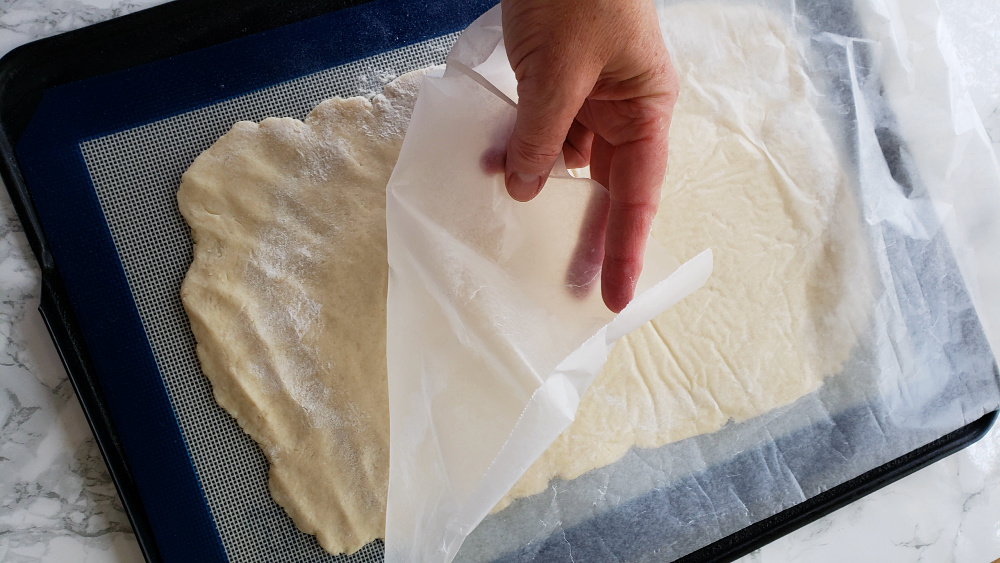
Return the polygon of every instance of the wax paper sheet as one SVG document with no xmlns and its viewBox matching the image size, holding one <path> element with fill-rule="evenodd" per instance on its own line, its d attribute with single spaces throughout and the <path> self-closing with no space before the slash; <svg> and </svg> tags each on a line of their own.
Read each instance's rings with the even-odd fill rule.
<svg viewBox="0 0 1000 563">
<path fill-rule="evenodd" d="M 572 421 L 581 395 L 603 364 L 613 343 L 704 284 L 713 269 L 710 249 L 681 265 L 653 240 L 648 242 L 636 298 L 617 316 L 608 311 L 601 298 L 596 223 L 609 207 L 607 191 L 589 179 L 575 178 L 559 163 L 541 194 L 529 205 L 517 203 L 505 191 L 503 173 L 489 170 L 482 159 L 505 146 L 515 118 L 515 103 L 502 91 L 516 86 L 502 43 L 499 8 L 494 8 L 465 31 L 450 54 L 446 73 L 425 78 L 387 193 L 389 278 L 387 347 L 390 414 L 390 469 L 386 535 L 386 561 L 452 561 L 464 539 L 532 463 Z"/>
<path fill-rule="evenodd" d="M 662 23 L 680 4 L 721 12 L 747 6 L 764 8 L 793 32 L 795 49 L 803 59 L 828 135 L 838 143 L 840 165 L 848 173 L 870 256 L 872 280 L 861 288 L 871 315 L 840 373 L 829 375 L 818 389 L 785 406 L 747 420 L 655 449 L 633 448 L 623 459 L 569 481 L 554 479 L 546 492 L 516 501 L 503 511 L 486 516 L 463 542 L 457 561 L 667 561 L 679 558 L 886 463 L 980 418 L 1000 405 L 1000 389 L 991 348 L 1000 346 L 1000 200 L 1000 168 L 965 89 L 934 0 L 829 0 L 802 2 L 755 0 L 721 2 L 658 2 Z M 712 55 L 691 52 L 666 33 L 665 38 L 676 66 Z M 697 31 L 708 37 L 728 30 L 707 25 Z M 429 505 L 409 505 L 424 515 L 434 511 Z M 479 52 L 474 62 L 488 61 L 493 52 Z"/>
</svg>

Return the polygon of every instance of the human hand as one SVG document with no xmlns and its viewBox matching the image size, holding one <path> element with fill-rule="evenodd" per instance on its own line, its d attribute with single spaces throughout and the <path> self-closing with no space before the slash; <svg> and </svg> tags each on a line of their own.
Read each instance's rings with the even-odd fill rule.
<svg viewBox="0 0 1000 563">
<path fill-rule="evenodd" d="M 509 194 L 518 201 L 530 201 L 540 190 L 561 151 L 570 169 L 590 165 L 592 178 L 609 189 L 610 203 L 605 216 L 587 221 L 604 229 L 603 240 L 594 241 L 603 253 L 601 281 L 603 300 L 610 310 L 620 312 L 632 298 L 641 269 L 645 245 L 659 201 L 659 193 L 666 169 L 669 125 L 678 89 L 677 80 L 663 41 L 652 0 L 501 0 L 504 39 L 508 57 L 517 79 L 518 105 L 516 121 L 506 151 L 505 180 Z"/>
</svg>

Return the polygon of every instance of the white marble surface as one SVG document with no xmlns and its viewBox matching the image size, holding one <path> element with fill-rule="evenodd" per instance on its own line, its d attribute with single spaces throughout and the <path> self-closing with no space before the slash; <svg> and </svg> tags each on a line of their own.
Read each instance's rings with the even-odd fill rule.
<svg viewBox="0 0 1000 563">
<path fill-rule="evenodd" d="M 0 190 L 0 505 L 0 561 L 44 561 L 129 562 L 143 559 L 71 386 L 37 312 L 39 281 L 37 268 L 5 190 Z M 1000 425 L 976 444 L 773 543 L 741 560 L 745 563 L 794 561 L 965 562 L 990 562 L 1000 558 Z M 996 0 L 940 0 L 973 97 L 1000 156 L 1000 9 Z M 161 0 L 0 0 L 0 55 L 27 41 L 72 29 L 159 3 Z"/>
<path fill-rule="evenodd" d="M 95 562 L 123 562 L 142 561 L 141 553 L 79 404 L 37 310 L 41 277 L 6 191 L 0 190 L 0 381 L 0 561 Z M 139 9 L 157 2 L 122 2 L 118 0 L 0 0 L 0 55 L 31 40 L 74 29 Z"/>
</svg>

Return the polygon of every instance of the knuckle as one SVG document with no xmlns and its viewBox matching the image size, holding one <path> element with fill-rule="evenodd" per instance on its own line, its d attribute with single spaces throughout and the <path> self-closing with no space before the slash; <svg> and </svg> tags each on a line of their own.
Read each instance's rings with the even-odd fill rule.
<svg viewBox="0 0 1000 563">
<path fill-rule="evenodd" d="M 626 253 L 609 253 L 605 255 L 603 267 L 604 269 L 614 273 L 624 279 L 637 279 L 641 271 L 642 265 L 640 260 Z"/>
<path fill-rule="evenodd" d="M 556 159 L 561 151 L 561 143 L 554 146 L 545 139 L 539 138 L 529 134 L 520 136 L 514 138 L 511 147 L 508 151 L 508 159 L 512 156 L 519 161 L 523 163 L 536 164 L 546 164 Z"/>
<path fill-rule="evenodd" d="M 620 201 L 616 203 L 617 211 L 621 213 L 638 231 L 647 232 L 657 212 L 659 206 L 651 199 L 648 200 L 642 199 Z"/>
</svg>

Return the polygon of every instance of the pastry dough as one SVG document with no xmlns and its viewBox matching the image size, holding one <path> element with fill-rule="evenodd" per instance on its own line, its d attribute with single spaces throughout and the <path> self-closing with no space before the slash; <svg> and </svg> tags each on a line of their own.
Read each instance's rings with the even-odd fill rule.
<svg viewBox="0 0 1000 563">
<path fill-rule="evenodd" d="M 241 121 L 197 158 L 182 178 L 177 201 L 195 242 L 194 259 L 180 291 L 196 340 L 201 369 L 211 381 L 216 400 L 261 447 L 270 463 L 269 490 L 302 531 L 316 535 L 321 545 L 330 553 L 353 552 L 384 533 L 388 469 L 388 407 L 385 344 L 387 267 L 385 224 L 385 191 L 419 87 L 420 72 L 398 78 L 371 102 L 362 98 L 325 100 L 304 121 L 269 118 L 258 124 Z"/>
<path fill-rule="evenodd" d="M 866 260 L 858 213 L 790 33 L 781 21 L 759 8 L 680 6 L 664 12 L 665 34 L 681 80 L 681 93 L 672 124 L 670 162 L 653 236 L 683 262 L 708 246 L 715 251 L 715 271 L 707 286 L 620 342 L 582 400 L 576 421 L 533 466 L 498 506 L 545 489 L 552 477 L 572 478 L 620 459 L 631 446 L 650 448 L 718 429 L 731 420 L 742 421 L 788 403 L 815 389 L 826 375 L 838 373 L 867 317 L 858 296 L 864 295 Z M 195 242 L 194 260 L 181 291 L 198 344 L 197 353 L 219 402 L 260 445 L 271 464 L 269 484 L 273 496 L 304 532 L 317 534 L 320 544 L 331 553 L 351 552 L 383 534 L 388 463 L 388 416 L 385 357 L 386 285 L 385 188 L 397 156 L 420 77 L 411 73 L 392 83 L 371 102 L 358 98 L 323 101 L 305 120 L 268 119 L 259 124 L 239 123 L 193 163 L 183 178 L 177 199 Z"/>
<path fill-rule="evenodd" d="M 671 124 L 669 167 L 652 235 L 682 262 L 708 247 L 714 250 L 714 272 L 706 285 L 646 325 L 626 336 L 611 352 L 607 364 L 583 396 L 574 422 L 525 474 L 496 508 L 501 509 L 514 499 L 543 491 L 552 477 L 572 479 L 622 458 L 631 446 L 652 448 L 719 429 L 729 421 L 740 422 L 790 403 L 817 388 L 825 376 L 839 373 L 867 319 L 866 304 L 871 295 L 867 252 L 860 224 L 860 213 L 834 147 L 816 107 L 816 101 L 789 28 L 767 10 L 687 4 L 661 12 L 669 52 L 685 55 L 676 64 L 682 91 Z"/>
</svg>

